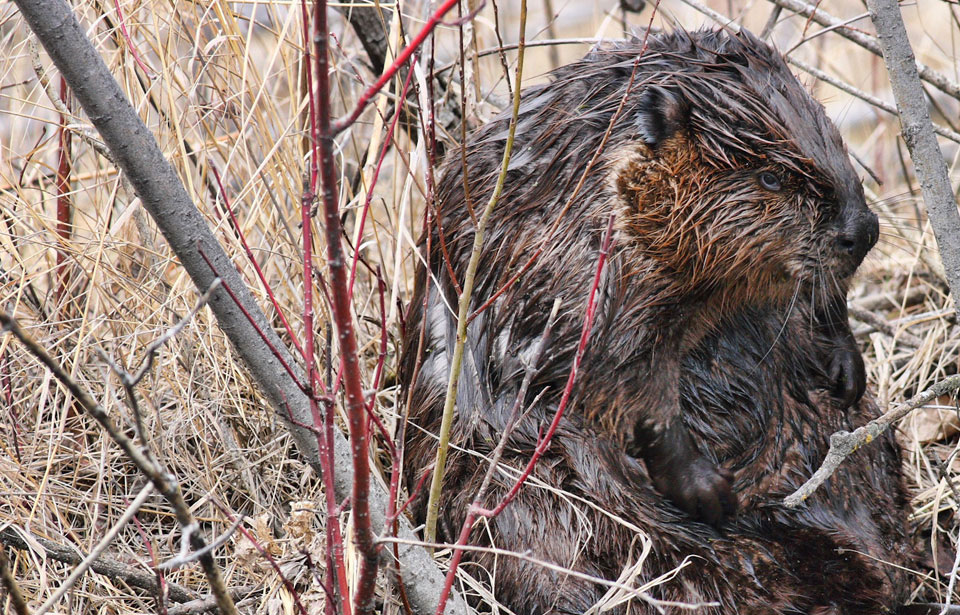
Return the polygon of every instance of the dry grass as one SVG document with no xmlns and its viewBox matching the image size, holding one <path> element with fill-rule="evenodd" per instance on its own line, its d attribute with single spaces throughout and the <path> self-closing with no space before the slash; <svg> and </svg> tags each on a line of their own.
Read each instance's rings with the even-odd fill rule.
<svg viewBox="0 0 960 615">
<path fill-rule="evenodd" d="M 296 2 L 121 0 L 125 28 L 150 73 L 137 68 L 113 1 L 79 0 L 74 3 L 88 33 L 186 183 L 186 188 L 266 308 L 269 304 L 219 200 L 212 169 L 218 169 L 245 236 L 298 336 L 303 297 L 298 224 L 304 153 L 304 91 L 300 70 L 302 31 Z M 74 134 L 71 179 L 73 227 L 69 237 L 56 234 L 57 112 L 32 67 L 29 31 L 11 3 L 0 3 L 0 307 L 15 315 L 120 422 L 134 424 L 120 384 L 97 352 L 101 350 L 131 371 L 142 361 L 144 346 L 174 324 L 194 303 L 198 295 L 115 168 L 75 134 L 88 131 L 89 121 L 79 112 L 67 120 Z M 155 368 L 138 389 L 150 444 L 177 479 L 209 538 L 231 525 L 221 508 L 251 517 L 248 526 L 302 592 L 303 602 L 318 613 L 323 599 L 303 554 L 322 567 L 321 516 L 310 511 L 321 499 L 320 482 L 299 458 L 289 438 L 240 366 L 207 309 L 161 351 Z M 835 89 L 807 78 L 859 156 L 884 184 L 865 183 L 882 217 L 883 239 L 865 265 L 852 294 L 852 303 L 884 321 L 853 323 L 869 362 L 870 380 L 882 403 L 898 401 L 957 371 L 960 331 L 946 294 L 935 245 L 912 179 L 900 162 L 906 156 L 895 119 Z M 145 480 L 24 349 L 8 336 L 0 339 L 0 529 L 9 524 L 87 553 L 116 521 Z M 381 266 L 386 283 L 391 370 L 396 358 L 399 310 L 412 285 L 411 242 L 420 232 L 427 155 L 399 129 L 383 168 L 364 235 L 356 238 L 357 219 L 384 132 L 379 113 L 386 113 L 391 98 L 383 96 L 340 141 L 339 155 L 347 229 L 371 266 Z M 922 409 L 902 423 L 917 526 L 940 537 L 944 560 L 952 560 L 957 541 L 955 480 L 960 423 L 955 402 L 945 398 L 940 407 Z M 179 532 L 168 506 L 154 496 L 110 547 L 111 556 L 141 570 L 178 553 Z M 862 90 L 891 101 L 882 62 L 831 32 L 806 41 L 792 53 Z M 919 58 L 949 75 L 957 75 L 960 8 L 945 2 L 923 0 L 903 9 Z M 263 584 L 265 591 L 242 604 L 246 612 L 292 613 L 287 591 L 248 541 L 234 538 L 216 556 L 231 586 Z M 151 598 L 115 579 L 88 573 L 56 608 L 57 612 L 135 613 L 155 611 Z M 374 78 L 351 28 L 334 20 L 337 114 Z M 553 1 L 557 37 L 618 37 L 622 17 L 586 3 Z M 490 53 L 468 72 L 468 122 L 478 124 L 507 99 L 499 58 Z M 34 551 L 12 551 L 14 572 L 33 607 L 48 599 L 70 570 Z M 356 300 L 364 356 L 374 362 L 380 334 L 376 285 L 368 269 L 359 267 Z M 716 0 L 710 5 L 760 31 L 772 5 L 742 0 Z M 794 15 L 777 26 L 773 38 L 784 51 L 821 29 Z M 659 21 L 694 28 L 707 20 L 677 0 L 664 0 Z M 479 51 L 496 47 L 493 6 L 484 8 L 474 30 Z M 538 81 L 552 64 L 550 47 L 529 50 L 530 82 Z M 499 24 L 506 43 L 516 40 L 516 2 L 499 6 Z M 204 595 L 206 584 L 197 567 L 172 572 L 169 579 Z M 533 0 L 528 39 L 547 39 L 548 14 Z M 449 27 L 437 39 L 438 66 L 455 59 L 455 32 Z M 827 0 L 820 7 L 846 19 L 866 10 L 850 0 Z M 408 32 L 416 29 L 429 7 L 421 1 L 401 4 Z M 946 579 L 917 579 L 918 592 L 927 600 L 942 600 Z M 956 128 L 960 103 L 937 95 L 946 120 Z M 555 46 L 561 63 L 583 55 L 587 44 Z M 393 390 L 385 390 L 379 408 L 391 425 L 395 423 Z M 58 295 L 57 253 L 65 255 L 69 287 Z M 958 174 L 957 144 L 944 142 L 952 175 Z M 647 24 L 649 11 L 627 20 L 635 26 Z M 54 89 L 60 80 L 41 52 Z M 856 24 L 870 31 L 868 18 Z"/>
</svg>

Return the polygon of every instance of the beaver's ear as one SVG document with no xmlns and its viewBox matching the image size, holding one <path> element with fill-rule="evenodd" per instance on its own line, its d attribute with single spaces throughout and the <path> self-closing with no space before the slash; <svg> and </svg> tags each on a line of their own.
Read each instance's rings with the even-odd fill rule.
<svg viewBox="0 0 960 615">
<path fill-rule="evenodd" d="M 651 147 L 655 147 L 676 133 L 687 120 L 687 106 L 674 94 L 659 86 L 649 86 L 641 93 L 636 119 L 636 123 L 641 140 Z"/>
</svg>

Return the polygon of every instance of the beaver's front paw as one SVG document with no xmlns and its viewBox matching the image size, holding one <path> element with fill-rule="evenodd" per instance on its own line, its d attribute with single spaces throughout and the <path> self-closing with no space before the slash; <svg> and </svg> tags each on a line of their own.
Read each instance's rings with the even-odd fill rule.
<svg viewBox="0 0 960 615">
<path fill-rule="evenodd" d="M 849 408 L 859 401 L 866 389 L 866 373 L 864 363 L 860 353 L 855 345 L 851 347 L 838 347 L 831 353 L 828 375 L 832 384 L 831 394 L 841 402 L 844 408 Z"/>
<path fill-rule="evenodd" d="M 676 463 L 662 467 L 656 475 L 652 475 L 653 483 L 659 491 L 668 497 L 678 506 L 693 517 L 715 526 L 719 525 L 726 516 L 731 516 L 736 512 L 737 499 L 732 489 L 733 475 L 729 470 L 716 467 L 701 457 L 697 457 L 685 463 Z"/>
</svg>

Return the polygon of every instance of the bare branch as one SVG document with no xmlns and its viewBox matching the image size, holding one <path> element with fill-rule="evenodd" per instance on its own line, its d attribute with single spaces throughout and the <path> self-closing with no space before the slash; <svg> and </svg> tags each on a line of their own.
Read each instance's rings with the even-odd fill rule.
<svg viewBox="0 0 960 615">
<path fill-rule="evenodd" d="M 797 507 L 812 494 L 831 476 L 845 459 L 862 446 L 875 440 L 894 423 L 915 409 L 942 395 L 953 393 L 960 388 L 960 375 L 954 375 L 939 382 L 905 402 L 896 405 L 880 417 L 858 428 L 854 432 L 838 431 L 830 436 L 830 447 L 820 468 L 795 492 L 784 499 L 784 505 L 793 508 Z"/>
<path fill-rule="evenodd" d="M 439 444 L 429 494 L 424 535 L 428 542 L 434 540 L 440 504 L 440 496 L 457 395 L 458 385 L 466 342 L 471 301 L 476 272 L 479 265 L 487 223 L 498 201 L 506 179 L 515 136 L 519 112 L 524 54 L 523 45 L 525 41 L 526 5 L 525 0 L 521 4 L 518 56 L 514 79 L 514 93 L 512 113 L 496 185 L 477 223 L 471 255 L 464 275 L 463 288 L 459 299 L 456 340 L 450 366 L 450 371 L 439 435 Z"/>
<path fill-rule="evenodd" d="M 75 548 L 65 546 L 30 533 L 20 528 L 12 526 L 0 529 L 0 543 L 22 550 L 37 549 L 43 557 L 74 565 L 81 563 L 84 558 Z M 92 563 L 89 570 L 112 579 L 117 579 L 129 585 L 155 594 L 161 590 L 153 573 L 139 571 L 129 565 L 110 557 L 102 555 Z M 168 581 L 166 585 L 170 599 L 176 602 L 186 602 L 198 599 L 200 595 L 185 587 Z"/>
<path fill-rule="evenodd" d="M 907 331 L 899 329 L 896 324 L 887 321 L 871 311 L 859 308 L 855 306 L 849 306 L 848 309 L 850 315 L 854 318 L 864 323 L 869 325 L 888 336 L 915 348 L 919 348 L 924 345 L 923 341 Z"/>
<path fill-rule="evenodd" d="M 889 77 L 900 115 L 902 136 L 911 156 L 937 242 L 949 287 L 955 303 L 960 302 L 960 216 L 941 149 L 932 130 L 929 110 L 915 59 L 900 12 L 900 6 L 896 0 L 868 0 L 867 4 L 878 35 Z"/>
<path fill-rule="evenodd" d="M 837 28 L 837 33 L 874 54 L 878 56 L 884 55 L 881 49 L 883 43 L 882 39 L 884 35 L 878 25 L 877 27 L 881 40 L 879 44 L 875 38 L 849 27 L 840 20 L 821 9 L 802 0 L 770 0 L 777 5 L 809 18 L 823 26 L 831 28 Z M 919 73 L 921 78 L 950 96 L 960 100 L 960 85 L 915 59 L 911 53 L 911 63 Z M 871 13 L 875 12 L 868 1 Z M 922 88 L 918 88 L 917 92 L 922 92 Z"/>
</svg>

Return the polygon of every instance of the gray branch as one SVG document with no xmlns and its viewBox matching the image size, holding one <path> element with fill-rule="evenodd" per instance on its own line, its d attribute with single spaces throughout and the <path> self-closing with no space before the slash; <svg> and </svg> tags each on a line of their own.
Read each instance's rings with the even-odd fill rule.
<svg viewBox="0 0 960 615">
<path fill-rule="evenodd" d="M 896 0 L 866 0 L 877 33 L 900 117 L 902 135 L 911 156 L 940 252 L 948 283 L 955 305 L 960 305 L 960 215 L 948 175 L 948 169 L 932 127 L 929 111 L 914 56 L 900 12 L 900 8 Z"/>
<path fill-rule="evenodd" d="M 221 327 L 274 408 L 285 418 L 288 413 L 300 424 L 312 424 L 307 397 L 281 363 L 281 358 L 302 381 L 303 377 L 292 356 L 275 333 L 254 298 L 186 192 L 180 180 L 80 26 L 69 6 L 62 0 L 15 0 L 20 11 L 62 74 L 150 214 L 198 289 L 207 289 L 218 275 L 224 286 L 213 294 L 209 303 Z M 421 547 L 400 547 L 400 569 L 412 605 L 420 613 L 433 613 L 444 581 L 431 557 Z M 334 442 L 337 497 L 344 498 L 351 492 L 352 468 L 348 443 L 338 431 Z M 320 470 L 317 441 L 309 430 L 288 424 L 301 452 L 318 474 Z M 384 528 L 387 495 L 381 488 L 370 493 L 374 524 Z M 466 605 L 457 594 L 448 602 L 448 612 L 465 613 Z M 256 325 L 251 324 L 226 290 L 232 290 L 240 305 L 251 315 Z M 401 518 L 400 536 L 413 537 L 409 523 Z"/>
<path fill-rule="evenodd" d="M 40 554 L 51 559 L 73 565 L 79 565 L 85 558 L 76 548 L 66 546 L 29 533 L 22 529 L 11 526 L 0 529 L 0 543 L 21 550 L 33 549 L 34 546 L 39 546 L 42 550 Z M 130 586 L 145 590 L 155 595 L 160 591 L 155 573 L 138 570 L 132 565 L 124 563 L 106 555 L 100 555 L 91 563 L 90 570 L 113 579 L 121 580 Z M 199 595 L 189 589 L 171 581 L 167 581 L 166 585 L 170 600 L 182 603 L 199 599 Z"/>
<path fill-rule="evenodd" d="M 793 508 L 798 506 L 811 495 L 831 476 L 845 459 L 862 446 L 875 440 L 894 423 L 915 409 L 943 395 L 952 393 L 960 389 L 960 375 L 954 375 L 941 381 L 907 401 L 897 405 L 884 414 L 851 432 L 839 431 L 831 435 L 829 450 L 820 468 L 800 488 L 784 499 L 784 505 Z"/>
<path fill-rule="evenodd" d="M 873 37 L 846 26 L 842 21 L 823 10 L 802 0 L 770 0 L 777 5 L 809 18 L 827 28 L 835 29 L 837 33 L 865 49 L 878 56 L 885 55 L 883 42 L 878 43 Z M 960 101 L 960 84 L 951 80 L 946 76 L 917 61 L 911 52 L 910 61 L 922 79 L 954 98 Z M 874 7 L 868 2 L 868 6 L 872 15 L 876 29 L 881 33 L 881 27 L 877 24 Z M 899 11 L 897 17 L 899 21 Z"/>
</svg>

